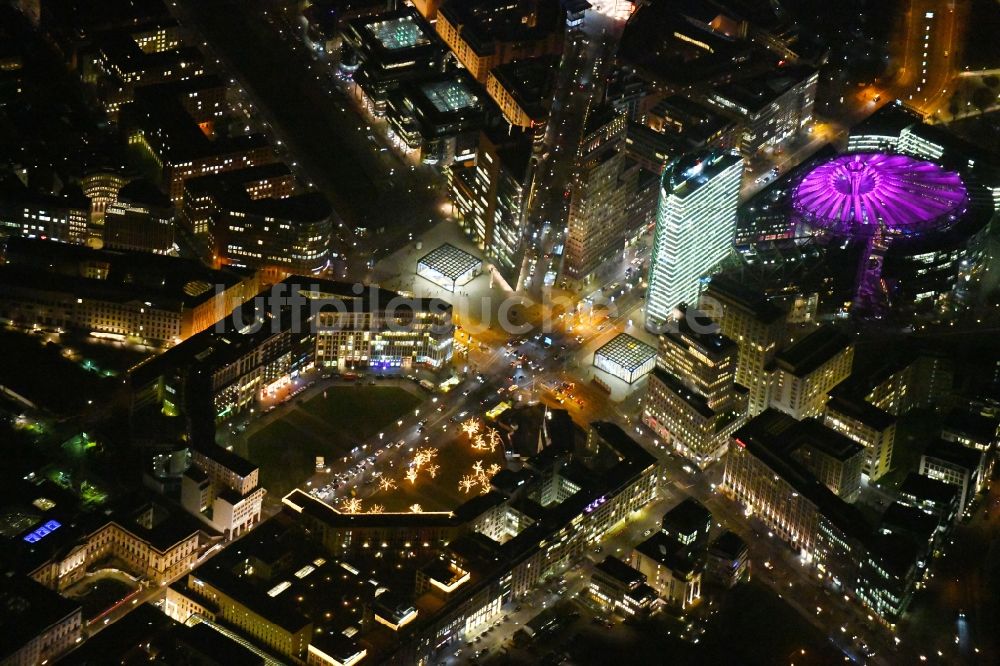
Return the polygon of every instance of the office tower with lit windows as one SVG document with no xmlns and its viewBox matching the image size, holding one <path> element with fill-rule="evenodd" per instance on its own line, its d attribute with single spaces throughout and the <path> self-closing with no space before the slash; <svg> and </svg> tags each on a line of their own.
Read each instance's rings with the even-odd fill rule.
<svg viewBox="0 0 1000 666">
<path fill-rule="evenodd" d="M 775 358 L 770 402 L 771 406 L 799 420 L 809 417 L 816 417 L 822 414 L 831 390 L 850 375 L 854 356 L 854 345 L 847 336 L 831 326 L 823 326 L 778 353 Z"/>
<path fill-rule="evenodd" d="M 570 192 L 570 205 L 562 272 L 563 278 L 582 283 L 614 259 L 621 257 L 634 222 L 642 223 L 629 214 L 628 209 L 638 187 L 638 166 L 627 164 L 624 150 L 628 124 L 626 113 L 607 107 L 594 109 L 588 116 L 578 156 L 578 167 Z"/>
<path fill-rule="evenodd" d="M 264 198 L 256 199 L 234 194 L 234 199 L 223 204 L 222 209 L 213 219 L 211 230 L 217 261 L 222 264 L 259 269 L 272 272 L 277 275 L 318 273 L 328 266 L 333 225 L 333 209 L 328 199 L 320 192 L 308 192 L 284 198 Z"/>
<path fill-rule="evenodd" d="M 880 478 L 890 470 L 896 430 L 896 418 L 887 412 L 867 402 L 862 398 L 845 395 L 837 395 L 839 391 L 830 397 L 825 409 L 823 420 L 825 426 L 844 435 L 865 447 L 867 453 L 864 472 L 871 482 Z"/>
<path fill-rule="evenodd" d="M 748 389 L 748 416 L 752 417 L 766 409 L 769 401 L 771 376 L 768 367 L 778 349 L 783 345 L 786 335 L 786 313 L 761 295 L 729 279 L 713 279 L 700 297 L 700 309 L 719 326 L 719 332 L 737 343 L 739 351 L 736 367 L 736 382 Z"/>
<path fill-rule="evenodd" d="M 104 218 L 103 233 L 104 245 L 108 248 L 165 254 L 172 252 L 174 247 L 174 211 L 170 198 L 154 185 L 145 179 L 138 179 L 122 187 L 113 203 L 107 207 Z"/>
<path fill-rule="evenodd" d="M 679 303 L 694 304 L 698 296 L 700 279 L 728 255 L 732 244 L 743 166 L 742 158 L 732 153 L 713 151 L 685 156 L 668 165 L 662 176 L 659 206 L 651 255 L 645 311 L 646 327 L 655 331 L 669 320 L 671 311 Z"/>
<path fill-rule="evenodd" d="M 0 173 L 0 238 L 15 237 L 37 238 L 72 243 L 85 243 L 88 238 L 88 224 L 90 216 L 90 202 L 79 186 L 72 184 L 63 188 L 57 193 L 29 188 L 16 176 Z"/>
<path fill-rule="evenodd" d="M 732 340 L 717 333 L 695 331 L 682 311 L 678 310 L 679 316 L 669 324 L 661 336 L 657 367 L 649 376 L 646 396 L 643 401 L 642 416 L 644 423 L 671 446 L 702 466 L 719 459 L 725 452 L 729 436 L 744 423 L 746 409 L 746 390 L 734 383 L 738 348 Z M 691 315 L 698 327 L 711 328 L 711 321 L 702 316 Z"/>
<path fill-rule="evenodd" d="M 532 141 L 528 132 L 515 132 L 510 137 L 505 133 L 484 130 L 480 134 L 475 165 L 455 166 L 449 170 L 451 198 L 455 208 L 455 215 L 468 236 L 483 250 L 510 288 L 517 289 L 521 270 L 524 251 L 524 210 L 531 179 L 531 161 Z"/>
</svg>

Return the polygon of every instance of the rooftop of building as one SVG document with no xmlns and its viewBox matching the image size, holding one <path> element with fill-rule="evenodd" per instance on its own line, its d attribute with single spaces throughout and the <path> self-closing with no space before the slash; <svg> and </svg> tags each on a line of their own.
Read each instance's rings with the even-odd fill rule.
<svg viewBox="0 0 1000 666">
<path fill-rule="evenodd" d="M 641 367 L 656 357 L 656 349 L 632 336 L 625 333 L 620 333 L 595 351 L 595 359 L 599 356 L 603 357 L 629 371 L 633 371 Z"/>
<path fill-rule="evenodd" d="M 190 577 L 195 583 L 187 588 L 197 595 L 199 588 L 198 581 L 216 588 L 241 605 L 287 631 L 296 632 L 311 624 L 316 633 L 329 632 L 342 635 L 346 628 L 361 625 L 364 605 L 373 603 L 382 585 L 360 575 L 356 567 L 337 561 L 322 549 L 303 538 L 297 529 L 278 520 L 271 520 L 258 527 L 232 547 L 225 549 L 190 573 Z"/>
<path fill-rule="evenodd" d="M 665 513 L 662 519 L 663 526 L 672 528 L 683 534 L 688 534 L 702 530 L 711 523 L 712 517 L 711 512 L 695 498 L 687 497 Z"/>
<path fill-rule="evenodd" d="M 775 366 L 784 371 L 799 377 L 804 377 L 817 369 L 851 346 L 851 339 L 834 327 L 828 325 L 824 325 L 777 353 L 774 360 Z"/>
<path fill-rule="evenodd" d="M 506 92 L 512 96 L 520 108 L 534 121 L 543 122 L 547 116 L 559 58 L 553 55 L 517 60 L 497 66 L 490 73 Z"/>
<path fill-rule="evenodd" d="M 285 197 L 270 197 L 252 198 L 243 190 L 236 188 L 228 191 L 217 200 L 218 205 L 226 211 L 269 218 L 293 223 L 306 224 L 323 221 L 333 214 L 333 207 L 326 195 L 317 191 L 304 192 Z"/>
<path fill-rule="evenodd" d="M 672 120 L 679 123 L 684 127 L 678 128 L 670 123 L 664 123 L 664 131 L 672 134 L 679 133 L 691 144 L 703 143 L 724 129 L 735 124 L 733 119 L 719 112 L 712 106 L 676 93 L 661 100 L 650 110 L 650 115 Z"/>
<path fill-rule="evenodd" d="M 936 459 L 962 468 L 970 472 L 976 472 L 982 464 L 983 452 L 966 447 L 956 442 L 950 442 L 938 439 L 932 442 L 923 453 L 923 457 Z"/>
<path fill-rule="evenodd" d="M 701 310 L 681 304 L 674 309 L 674 317 L 669 321 L 662 334 L 661 348 L 666 340 L 682 348 L 695 348 L 704 355 L 717 360 L 735 352 L 737 348 L 736 342 L 719 332 L 719 326 Z"/>
<path fill-rule="evenodd" d="M 464 251 L 449 243 L 445 243 L 422 257 L 418 261 L 418 266 L 425 266 L 453 280 L 459 279 L 470 271 L 479 269 L 482 265 L 482 260 L 469 253 Z"/>
<path fill-rule="evenodd" d="M 861 539 L 867 538 L 872 532 L 871 527 L 860 511 L 836 495 L 801 464 L 789 455 L 796 447 L 790 440 L 800 422 L 788 415 L 769 408 L 749 421 L 734 433 L 733 440 L 737 447 L 744 449 L 759 460 L 803 497 L 813 504 L 819 512 L 845 534 Z"/>
<path fill-rule="evenodd" d="M 646 582 L 646 576 L 618 558 L 613 556 L 607 556 L 599 563 L 594 566 L 595 570 L 619 582 L 629 588 Z"/>
<path fill-rule="evenodd" d="M 731 561 L 746 555 L 748 551 L 747 543 L 734 532 L 729 530 L 726 530 L 710 543 L 708 552 L 712 555 L 724 558 Z"/>
<path fill-rule="evenodd" d="M 496 146 L 496 153 L 502 166 L 518 183 L 523 185 L 527 176 L 530 162 L 533 151 L 533 138 L 529 132 L 520 130 L 507 125 L 506 127 L 484 128 L 485 138 Z"/>
<path fill-rule="evenodd" d="M 257 465 L 237 454 L 221 446 L 205 444 L 204 443 L 197 446 L 194 450 L 208 458 L 213 460 L 226 469 L 231 471 L 239 476 L 244 478 L 249 476 L 258 469 Z"/>
<path fill-rule="evenodd" d="M 734 165 L 742 163 L 742 158 L 733 153 L 719 150 L 711 150 L 686 155 L 674 160 L 665 167 L 662 179 L 662 188 L 667 194 L 682 199 L 694 194 L 720 174 Z"/>
<path fill-rule="evenodd" d="M 105 58 L 121 73 L 137 73 L 141 75 L 166 71 L 178 67 L 196 66 L 202 63 L 203 57 L 199 49 L 193 46 L 182 46 L 173 50 L 149 52 L 143 51 L 128 30 L 115 30 L 102 38 L 100 49 Z"/>
<path fill-rule="evenodd" d="M 726 22 L 712 20 L 721 13 L 715 3 L 687 2 L 682 6 L 675 2 L 638 3 L 636 11 L 626 25 L 620 44 L 620 57 L 628 64 L 663 82 L 679 85 L 703 84 L 707 81 L 723 80 L 741 69 L 758 62 L 773 62 L 774 56 L 765 49 L 727 29 Z"/>
<path fill-rule="evenodd" d="M 939 522 L 937 518 L 919 509 L 897 501 L 890 504 L 882 516 L 880 526 L 880 531 L 894 533 L 906 534 L 916 538 L 920 541 L 927 543 L 933 539 L 939 527 Z"/>
<path fill-rule="evenodd" d="M 4 265 L 0 266 L 0 283 L 34 289 L 59 291 L 67 294 L 117 302 L 136 302 L 169 309 L 194 307 L 213 298 L 219 286 L 227 289 L 253 276 L 250 272 L 234 268 L 212 269 L 195 260 L 146 253 L 102 249 L 98 250 L 79 245 L 15 237 L 9 237 L 4 243 Z"/>
<path fill-rule="evenodd" d="M 897 419 L 886 411 L 871 404 L 862 398 L 836 392 L 831 395 L 826 406 L 827 412 L 851 419 L 880 432 L 894 425 Z"/>
<path fill-rule="evenodd" d="M 956 486 L 911 471 L 906 476 L 898 488 L 898 496 L 903 497 L 913 497 L 917 502 L 927 501 L 939 506 L 949 506 L 955 502 L 960 491 Z"/>
<path fill-rule="evenodd" d="M 390 94 L 388 104 L 390 117 L 405 126 L 418 129 L 426 139 L 480 129 L 483 119 L 485 92 L 466 70 L 458 69 L 445 73 L 438 73 L 406 81 Z"/>
<path fill-rule="evenodd" d="M 808 65 L 784 65 L 767 72 L 749 78 L 721 85 L 711 95 L 723 98 L 735 104 L 748 114 L 755 115 L 764 111 L 780 97 L 802 83 L 818 75 L 818 69 Z"/>
<path fill-rule="evenodd" d="M 989 417 L 965 408 L 957 407 L 952 409 L 946 414 L 942 428 L 942 433 L 947 433 L 968 438 L 977 443 L 989 446 L 997 439 L 998 423 L 997 419 Z"/>
<path fill-rule="evenodd" d="M 641 554 L 659 563 L 672 571 L 683 575 L 693 573 L 700 568 L 700 563 L 698 558 L 693 557 L 688 548 L 672 537 L 660 532 L 656 532 L 646 540 L 635 546 L 635 550 Z"/>
<path fill-rule="evenodd" d="M 169 197 L 158 187 L 150 181 L 143 178 L 139 178 L 123 185 L 117 195 L 117 202 L 128 204 L 154 207 L 168 209 L 172 207 L 172 203 Z"/>
<path fill-rule="evenodd" d="M 863 446 L 842 434 L 826 427 L 818 419 L 805 419 L 796 426 L 790 438 L 797 446 L 807 445 L 841 462 L 845 462 L 863 454 L 865 450 Z"/>
<path fill-rule="evenodd" d="M 50 29 L 64 26 L 77 32 L 78 36 L 84 37 L 89 34 L 111 29 L 132 27 L 151 24 L 168 26 L 177 24 L 172 18 L 163 0 L 110 0 L 99 2 L 76 0 L 47 0 L 44 4 L 43 21 L 48 18 L 53 24 L 44 26 Z"/>
<path fill-rule="evenodd" d="M 752 316 L 763 324 L 770 324 L 785 319 L 786 313 L 780 308 L 772 303 L 765 295 L 730 277 L 715 277 L 709 281 L 705 291 L 705 295 L 714 297 L 728 305 L 735 307 Z"/>
<path fill-rule="evenodd" d="M 916 565 L 921 552 L 916 542 L 911 538 L 896 534 L 878 534 L 868 539 L 866 544 L 870 552 L 877 560 L 879 568 L 895 578 L 900 579 L 906 578 Z"/>
<path fill-rule="evenodd" d="M 164 163 L 174 165 L 214 156 L 269 147 L 270 143 L 264 134 L 251 134 L 209 138 L 185 109 L 180 100 L 213 91 L 225 90 L 227 83 L 217 75 L 205 75 L 185 80 L 142 86 L 136 90 L 133 103 L 125 107 L 122 112 L 122 125 L 140 132 L 159 154 Z"/>
<path fill-rule="evenodd" d="M 716 411 L 709 406 L 705 397 L 691 390 L 673 374 L 657 366 L 651 373 L 649 382 L 655 381 L 662 384 L 695 411 L 704 419 L 711 419 L 716 415 Z"/>
<path fill-rule="evenodd" d="M 507 0 L 446 0 L 438 9 L 439 16 L 459 28 L 461 37 L 478 56 L 486 56 L 495 52 L 497 42 L 528 42 L 546 38 L 562 28 L 559 0 L 540 0 L 511 2 Z"/>
<path fill-rule="evenodd" d="M 916 111 L 901 102 L 897 101 L 882 106 L 860 123 L 854 126 L 851 130 L 850 135 L 874 135 L 892 137 L 898 137 L 901 132 L 908 127 L 922 122 L 922 116 Z"/>
<path fill-rule="evenodd" d="M 50 208 L 55 210 L 64 209 L 74 209 L 89 211 L 90 207 L 90 201 L 79 186 L 71 183 L 65 186 L 56 193 L 32 186 L 37 179 L 33 173 L 29 181 L 30 187 L 11 172 L 0 171 L 0 205 L 9 204 L 18 204 L 31 205 L 41 208 Z"/>
<path fill-rule="evenodd" d="M 25 576 L 9 573 L 3 576 L 0 588 L 0 658 L 5 660 L 48 629 L 81 609 L 79 604 L 66 598 Z"/>
<path fill-rule="evenodd" d="M 256 182 L 286 178 L 292 176 L 291 168 L 284 162 L 273 162 L 240 169 L 212 174 L 186 179 L 184 183 L 185 190 L 196 194 L 207 193 L 215 193 L 237 188 L 245 191 L 248 186 Z"/>
</svg>

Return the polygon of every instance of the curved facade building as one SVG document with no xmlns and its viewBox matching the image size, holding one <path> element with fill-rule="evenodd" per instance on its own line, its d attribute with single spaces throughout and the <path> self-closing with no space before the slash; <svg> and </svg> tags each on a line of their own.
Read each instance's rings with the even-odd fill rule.
<svg viewBox="0 0 1000 666">
<path fill-rule="evenodd" d="M 694 304 L 697 299 L 702 277 L 726 257 L 732 248 L 743 167 L 742 158 L 734 153 L 711 151 L 684 157 L 668 164 L 662 178 L 658 210 L 651 256 L 645 309 L 646 327 L 654 332 L 670 320 L 673 309 L 680 303 Z"/>
</svg>

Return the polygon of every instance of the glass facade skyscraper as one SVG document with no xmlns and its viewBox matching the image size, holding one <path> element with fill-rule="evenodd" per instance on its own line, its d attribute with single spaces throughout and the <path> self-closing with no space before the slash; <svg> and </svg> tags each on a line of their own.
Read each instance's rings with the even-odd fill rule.
<svg viewBox="0 0 1000 666">
<path fill-rule="evenodd" d="M 743 167 L 742 159 L 735 154 L 717 150 L 685 156 L 669 164 L 662 177 L 658 212 L 649 272 L 649 282 L 645 307 L 646 327 L 656 331 L 668 321 L 672 310 L 680 303 L 695 304 L 699 290 L 699 279 L 726 256 L 732 245 Z"/>
</svg>

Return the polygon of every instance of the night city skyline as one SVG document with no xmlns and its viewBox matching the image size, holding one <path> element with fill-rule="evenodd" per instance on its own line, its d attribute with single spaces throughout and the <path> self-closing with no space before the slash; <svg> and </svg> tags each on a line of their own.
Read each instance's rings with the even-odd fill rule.
<svg viewBox="0 0 1000 666">
<path fill-rule="evenodd" d="M 1000 663 L 1000 342 L 1000 4 L 992 0 L 103 0 L 0 0 L 0 426 L 0 664 L 5 666 L 151 664 L 390 666 L 971 664 Z"/>
</svg>

